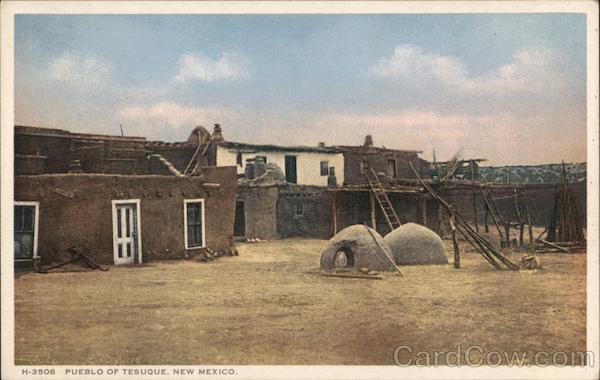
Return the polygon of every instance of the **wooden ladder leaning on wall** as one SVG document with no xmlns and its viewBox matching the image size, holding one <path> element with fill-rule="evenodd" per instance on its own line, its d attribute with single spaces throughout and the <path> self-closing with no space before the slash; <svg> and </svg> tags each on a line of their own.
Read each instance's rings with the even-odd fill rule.
<svg viewBox="0 0 600 380">
<path fill-rule="evenodd" d="M 389 226 L 392 231 L 401 226 L 401 222 L 390 201 L 376 172 L 370 166 L 362 169 L 363 173 L 367 179 L 372 195 L 375 197 L 382 210 L 384 216 Z"/>
<path fill-rule="evenodd" d="M 203 156 L 207 153 L 209 147 L 212 142 L 212 135 L 209 140 L 204 144 L 200 143 L 195 151 L 188 164 L 184 170 L 182 174 L 186 176 L 192 175 L 197 166 L 200 155 Z"/>
</svg>

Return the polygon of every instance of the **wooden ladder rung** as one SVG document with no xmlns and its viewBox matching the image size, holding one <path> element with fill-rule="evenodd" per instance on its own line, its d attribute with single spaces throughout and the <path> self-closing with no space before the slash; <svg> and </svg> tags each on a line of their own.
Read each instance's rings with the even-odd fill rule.
<svg viewBox="0 0 600 380">
<path fill-rule="evenodd" d="M 383 186 L 379 180 L 379 178 L 375 172 L 372 168 L 368 168 L 363 171 L 363 173 L 367 179 L 368 184 L 371 191 L 381 208 L 384 216 L 390 228 L 393 229 L 401 225 L 400 221 L 389 199 Z"/>
</svg>

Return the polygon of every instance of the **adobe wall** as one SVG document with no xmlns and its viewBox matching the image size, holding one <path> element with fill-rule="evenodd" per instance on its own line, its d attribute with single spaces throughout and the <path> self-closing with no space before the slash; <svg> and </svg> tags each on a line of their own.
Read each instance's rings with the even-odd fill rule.
<svg viewBox="0 0 600 380">
<path fill-rule="evenodd" d="M 47 157 L 39 155 L 26 155 L 16 154 L 14 158 L 14 173 L 17 175 L 31 175 L 42 174 L 45 172 L 46 164 Z"/>
<path fill-rule="evenodd" d="M 388 197 L 394 206 L 402 224 L 411 223 L 417 223 L 423 225 L 437 233 L 440 232 L 438 203 L 427 194 L 395 193 L 389 193 Z M 387 222 L 384 217 L 380 207 L 376 204 L 378 227 L 378 231 L 384 235 L 390 232 Z"/>
<path fill-rule="evenodd" d="M 527 197 L 527 206 L 532 218 L 534 225 L 546 227 L 550 221 L 554 206 L 555 198 L 555 194 L 559 187 L 557 184 L 531 184 L 526 186 L 522 193 Z M 473 223 L 475 219 L 473 200 L 474 195 L 477 206 L 477 218 L 480 225 L 484 225 L 485 215 L 485 206 L 481 192 L 478 188 L 460 188 L 462 189 L 441 190 L 441 195 L 457 209 L 459 213 L 469 221 Z M 493 189 L 492 194 L 499 212 L 505 220 L 517 221 L 517 217 L 514 204 L 515 204 L 514 194 L 512 188 L 505 189 Z M 574 190 L 580 226 L 586 226 L 587 204 L 587 192 L 585 183 L 576 183 L 571 185 Z M 490 215 L 487 221 L 491 226 L 493 222 Z M 519 208 L 522 210 L 522 201 Z"/>
<path fill-rule="evenodd" d="M 371 222 L 369 196 L 368 192 L 338 192 L 335 194 L 336 198 L 336 210 L 337 230 L 338 232 L 347 227 L 356 224 L 366 224 L 370 226 Z"/>
<path fill-rule="evenodd" d="M 69 173 L 70 165 L 74 160 L 80 160 L 83 173 L 130 174 L 165 174 L 165 170 L 155 165 L 149 164 L 146 158 L 146 153 L 157 153 L 169 160 L 180 172 L 184 171 L 197 148 L 196 144 L 186 143 L 147 142 L 145 138 L 72 133 L 64 130 L 16 126 L 14 139 L 15 153 L 15 175 L 31 175 L 49 173 Z M 198 155 L 198 167 L 215 166 L 215 154 L 216 144 L 211 144 L 205 155 Z"/>
<path fill-rule="evenodd" d="M 16 126 L 14 138 L 15 170 L 15 175 L 30 175 L 48 173 L 68 173 L 70 164 L 75 160 L 80 160 L 82 172 L 89 173 L 133 174 L 148 174 L 144 145 L 145 138 L 135 137 L 109 136 L 71 133 L 63 130 Z"/>
<path fill-rule="evenodd" d="M 387 193 L 388 197 L 400 219 L 402 224 L 411 222 L 422 224 L 436 232 L 440 231 L 438 209 L 437 202 L 426 195 L 422 194 L 400 193 Z M 372 228 L 370 197 L 368 192 L 341 192 L 337 194 L 337 231 L 354 224 L 366 224 Z M 377 231 L 384 236 L 390 232 L 390 228 L 377 201 L 374 198 Z"/>
<path fill-rule="evenodd" d="M 333 195 L 322 188 L 303 186 L 284 185 L 279 187 L 279 194 L 277 206 L 277 228 L 278 236 L 282 238 L 291 237 L 305 237 L 327 239 L 332 236 L 332 203 Z M 296 208 L 298 204 L 302 204 L 303 215 L 296 215 Z"/>
<path fill-rule="evenodd" d="M 239 187 L 238 199 L 244 201 L 245 215 L 246 238 L 257 238 L 269 240 L 278 239 L 277 226 L 277 208 L 278 190 L 276 186 L 251 186 L 245 185 Z"/>
<path fill-rule="evenodd" d="M 387 159 L 396 159 L 396 178 L 416 178 L 409 164 L 410 161 L 423 178 L 429 177 L 428 166 L 425 161 L 419 158 L 415 152 L 407 152 L 388 150 L 382 150 L 378 153 L 364 153 L 361 148 L 357 148 L 344 152 L 344 165 L 345 183 L 350 184 L 361 183 L 365 183 L 366 179 L 361 170 L 361 163 L 364 158 L 376 173 L 386 173 Z"/>
<path fill-rule="evenodd" d="M 184 257 L 184 226 L 183 199 L 205 198 L 205 220 L 206 246 L 215 250 L 228 248 L 232 242 L 235 198 L 237 187 L 234 168 L 230 167 L 211 168 L 205 172 L 205 181 L 221 183 L 219 189 L 201 185 L 204 181 L 193 177 L 133 176 L 90 174 L 64 174 L 29 176 L 15 176 L 15 201 L 40 201 L 38 251 L 44 263 L 68 259 L 65 249 L 76 244 L 99 263 L 113 264 L 112 200 L 125 199 L 140 199 L 143 262 L 159 259 L 171 259 Z"/>
</svg>

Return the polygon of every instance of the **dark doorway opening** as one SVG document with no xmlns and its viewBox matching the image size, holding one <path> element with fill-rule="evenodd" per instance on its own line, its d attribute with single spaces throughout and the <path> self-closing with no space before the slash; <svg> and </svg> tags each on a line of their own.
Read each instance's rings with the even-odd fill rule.
<svg viewBox="0 0 600 380">
<path fill-rule="evenodd" d="M 234 226 L 234 237 L 245 237 L 246 233 L 245 222 L 245 205 L 244 201 L 238 200 L 236 203 L 235 213 Z"/>
<path fill-rule="evenodd" d="M 290 156 L 286 155 L 285 158 L 285 169 L 286 181 L 290 183 L 297 183 L 297 165 L 296 156 Z"/>
</svg>

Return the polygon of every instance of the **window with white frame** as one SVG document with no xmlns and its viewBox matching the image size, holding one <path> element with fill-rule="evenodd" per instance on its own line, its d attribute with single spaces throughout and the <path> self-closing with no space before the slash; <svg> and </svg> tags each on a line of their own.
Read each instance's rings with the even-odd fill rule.
<svg viewBox="0 0 600 380">
<path fill-rule="evenodd" d="M 296 203 L 295 208 L 295 216 L 300 217 L 304 215 L 304 207 L 303 203 Z"/>
<path fill-rule="evenodd" d="M 205 246 L 204 211 L 204 199 L 193 199 L 191 200 L 184 200 L 185 247 L 187 249 L 200 248 Z"/>
<path fill-rule="evenodd" d="M 30 260 L 38 256 L 37 253 L 38 227 L 39 219 L 38 211 L 39 207 L 39 202 L 15 202 L 14 209 L 14 260 Z"/>
</svg>

